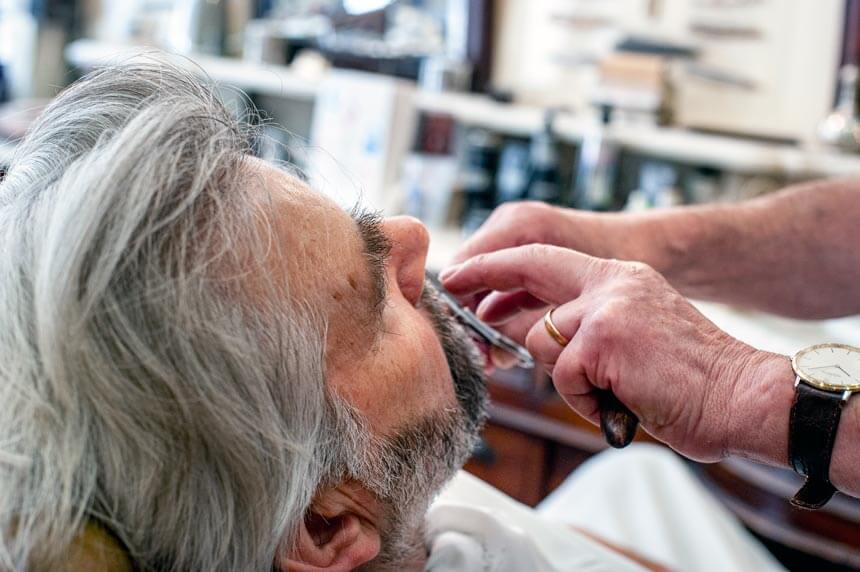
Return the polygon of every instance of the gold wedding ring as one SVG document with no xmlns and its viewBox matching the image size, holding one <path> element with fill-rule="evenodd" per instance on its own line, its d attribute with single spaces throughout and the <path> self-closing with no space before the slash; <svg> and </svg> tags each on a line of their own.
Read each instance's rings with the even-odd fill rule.
<svg viewBox="0 0 860 572">
<path fill-rule="evenodd" d="M 560 345 L 564 347 L 568 345 L 570 340 L 560 332 L 553 322 L 552 319 L 552 312 L 556 309 L 554 308 L 549 310 L 544 317 L 544 322 L 545 328 L 550 336 Z"/>
</svg>

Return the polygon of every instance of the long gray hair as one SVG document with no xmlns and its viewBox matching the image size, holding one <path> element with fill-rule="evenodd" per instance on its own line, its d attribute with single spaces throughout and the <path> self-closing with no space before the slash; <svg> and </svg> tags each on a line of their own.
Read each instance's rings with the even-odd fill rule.
<svg viewBox="0 0 860 572">
<path fill-rule="evenodd" d="M 320 481 L 331 471 L 335 447 L 320 446 L 328 408 L 323 371 L 324 330 L 312 310 L 290 300 L 287 279 L 268 280 L 262 264 L 273 248 L 261 201 L 251 199 L 254 177 L 247 164 L 253 131 L 233 118 L 212 89 L 191 74 L 157 61 L 100 69 L 72 85 L 49 106 L 19 146 L 0 193 L 0 570 L 56 566 L 84 521 L 100 520 L 125 544 L 139 568 L 178 570 L 266 570 L 301 520 Z M 253 280 L 253 304 L 244 288 Z"/>
</svg>

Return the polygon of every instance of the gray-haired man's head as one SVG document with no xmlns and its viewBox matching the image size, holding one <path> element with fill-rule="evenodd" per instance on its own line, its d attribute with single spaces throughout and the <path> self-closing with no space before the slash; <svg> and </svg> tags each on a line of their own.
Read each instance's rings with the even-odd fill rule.
<svg viewBox="0 0 860 572">
<path fill-rule="evenodd" d="M 122 542 L 140 569 L 229 570 L 402 564 L 422 549 L 418 524 L 430 498 L 466 459 L 483 418 L 485 395 L 478 358 L 463 332 L 445 316 L 423 278 L 428 234 L 416 220 L 345 212 L 286 172 L 251 157 L 254 131 L 233 117 L 210 88 L 190 74 L 156 61 L 95 71 L 65 91 L 48 108 L 19 147 L 0 190 L 0 404 L 0 569 L 55 564 L 86 521 L 99 521 Z"/>
</svg>

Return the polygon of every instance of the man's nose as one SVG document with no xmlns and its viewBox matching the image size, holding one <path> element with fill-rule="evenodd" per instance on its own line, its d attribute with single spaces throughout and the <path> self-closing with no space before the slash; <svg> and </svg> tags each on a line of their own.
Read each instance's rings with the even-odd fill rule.
<svg viewBox="0 0 860 572">
<path fill-rule="evenodd" d="M 425 274 L 425 266 L 429 243 L 429 234 L 425 226 L 416 218 L 405 216 L 387 218 L 384 222 L 384 229 L 392 244 L 390 260 L 390 267 L 395 273 L 399 288 L 404 297 L 413 305 L 417 305 L 423 289 Z"/>
</svg>

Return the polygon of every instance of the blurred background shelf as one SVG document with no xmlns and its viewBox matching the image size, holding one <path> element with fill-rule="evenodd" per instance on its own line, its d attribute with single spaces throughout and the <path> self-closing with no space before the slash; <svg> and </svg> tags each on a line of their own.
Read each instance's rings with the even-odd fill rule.
<svg viewBox="0 0 860 572">
<path fill-rule="evenodd" d="M 0 169 L 3 165 L 7 165 L 11 160 L 13 152 L 15 147 L 13 143 L 0 141 Z"/>
<path fill-rule="evenodd" d="M 860 174 L 860 156 L 819 148 L 803 148 L 798 145 L 766 142 L 734 136 L 703 133 L 687 129 L 652 126 L 613 125 L 606 131 L 606 138 L 627 149 L 654 157 L 746 174 L 774 174 L 792 177 L 809 176 L 841 176 Z M 538 106 L 497 102 L 488 96 L 463 93 L 416 91 L 414 104 L 418 111 L 447 114 L 463 125 L 485 128 L 507 135 L 526 137 L 540 130 L 544 120 L 546 109 Z M 216 81 L 254 94 L 300 101 L 314 101 L 324 78 L 309 78 L 297 73 L 289 66 L 250 63 L 239 59 L 195 54 L 188 57 L 175 57 L 176 61 L 193 70 L 197 69 Z M 77 68 L 87 69 L 108 63 L 116 63 L 152 48 L 114 44 L 84 39 L 69 43 L 65 53 L 68 62 Z M 580 143 L 597 125 L 595 117 L 561 112 L 556 119 L 555 132 L 559 139 L 571 143 Z"/>
<path fill-rule="evenodd" d="M 279 97 L 301 100 L 312 100 L 316 97 L 319 87 L 319 81 L 309 80 L 296 73 L 288 66 L 272 65 L 247 62 L 236 58 L 219 57 L 202 54 L 195 54 L 191 56 L 171 56 L 173 61 L 191 70 L 203 72 L 217 82 L 233 86 L 246 91 Z M 98 65 L 117 64 L 142 53 L 159 51 L 156 47 L 124 45 L 84 39 L 69 43 L 65 51 L 66 60 L 74 66 L 83 69 L 89 69 Z"/>
</svg>

